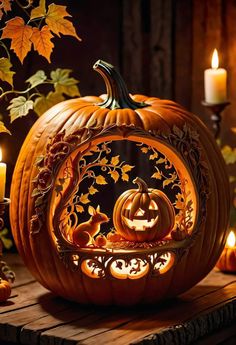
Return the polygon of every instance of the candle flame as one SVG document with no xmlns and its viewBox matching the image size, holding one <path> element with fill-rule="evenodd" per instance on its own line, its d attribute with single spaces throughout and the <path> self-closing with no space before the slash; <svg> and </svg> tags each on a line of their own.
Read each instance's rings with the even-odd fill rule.
<svg viewBox="0 0 236 345">
<path fill-rule="evenodd" d="M 0 163 L 2 160 L 2 149 L 0 147 Z"/>
<path fill-rule="evenodd" d="M 234 247 L 236 242 L 236 238 L 234 233 L 235 232 L 231 231 L 230 232 L 227 239 L 227 246 L 231 248 L 232 248 Z"/>
<path fill-rule="evenodd" d="M 213 69 L 218 69 L 219 65 L 219 61 L 217 49 L 214 49 L 212 56 L 212 58 L 211 65 Z"/>
</svg>

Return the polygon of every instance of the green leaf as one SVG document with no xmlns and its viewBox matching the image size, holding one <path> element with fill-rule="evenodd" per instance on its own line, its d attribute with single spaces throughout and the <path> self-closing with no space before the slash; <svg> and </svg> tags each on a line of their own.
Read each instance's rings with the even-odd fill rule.
<svg viewBox="0 0 236 345">
<path fill-rule="evenodd" d="M 71 70 L 67 69 L 61 69 L 59 68 L 51 72 L 51 77 L 52 81 L 54 84 L 55 91 L 58 93 L 67 95 L 71 97 L 80 96 L 80 93 L 77 85 L 79 81 L 74 78 L 70 77 Z"/>
<path fill-rule="evenodd" d="M 32 88 L 37 86 L 43 83 L 47 78 L 47 77 L 44 71 L 42 70 L 37 71 L 36 73 L 26 80 L 26 82 L 30 83 L 30 84 Z"/>
<path fill-rule="evenodd" d="M 15 72 L 10 70 L 12 66 L 12 65 L 9 59 L 7 58 L 0 58 L 0 78 L 1 80 L 6 82 L 10 84 L 11 85 L 13 85 L 13 76 L 15 73 Z"/>
<path fill-rule="evenodd" d="M 13 245 L 13 244 L 12 240 L 4 237 L 2 237 L 1 240 L 3 244 L 3 245 L 6 249 L 10 249 Z"/>
<path fill-rule="evenodd" d="M 36 115 L 40 116 L 49 109 L 53 106 L 57 104 L 65 99 L 63 95 L 59 93 L 50 91 L 46 97 L 45 96 L 41 96 L 36 99 L 34 105 L 34 111 L 38 114 Z"/>
<path fill-rule="evenodd" d="M 221 149 L 221 151 L 223 156 L 226 163 L 227 164 L 232 164 L 236 163 L 236 148 L 231 148 L 230 146 L 226 145 Z"/>
<path fill-rule="evenodd" d="M 11 100 L 10 105 L 7 109 L 10 110 L 11 123 L 17 119 L 27 115 L 31 109 L 33 109 L 34 106 L 34 102 L 32 100 L 28 100 L 24 97 L 23 96 L 19 96 L 19 97 L 14 98 Z"/>
<path fill-rule="evenodd" d="M 2 121 L 0 121 L 0 133 L 6 133 L 11 135 L 11 132 L 7 129 Z"/>
</svg>

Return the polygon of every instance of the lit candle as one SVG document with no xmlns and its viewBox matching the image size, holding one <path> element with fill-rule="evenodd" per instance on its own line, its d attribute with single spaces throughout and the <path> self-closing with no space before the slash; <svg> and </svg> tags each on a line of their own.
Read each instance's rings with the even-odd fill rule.
<svg viewBox="0 0 236 345">
<path fill-rule="evenodd" d="M 226 101 L 227 97 L 227 89 L 226 85 L 227 79 L 227 73 L 225 69 L 223 68 L 217 68 L 219 67 L 219 63 L 218 54 L 216 49 L 215 48 L 212 56 L 211 69 L 206 69 L 204 73 L 205 98 L 206 103 L 214 103 L 212 104 L 222 103 Z"/>
<path fill-rule="evenodd" d="M 222 271 L 229 272 L 236 272 L 236 237 L 234 231 L 230 231 L 230 232 L 227 239 L 226 245 L 224 249 L 216 266 Z"/>
<path fill-rule="evenodd" d="M 4 200 L 5 194 L 6 175 L 6 164 L 1 162 L 2 160 L 2 151 L 0 147 L 0 202 L 2 202 Z"/>
</svg>

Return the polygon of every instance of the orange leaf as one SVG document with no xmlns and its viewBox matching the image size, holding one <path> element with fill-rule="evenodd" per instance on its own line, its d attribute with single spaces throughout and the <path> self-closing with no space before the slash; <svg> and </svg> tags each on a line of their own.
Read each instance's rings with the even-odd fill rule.
<svg viewBox="0 0 236 345">
<path fill-rule="evenodd" d="M 33 31 L 33 29 L 31 26 L 25 25 L 24 20 L 20 17 L 16 17 L 6 22 L 6 25 L 3 29 L 2 39 L 11 39 L 11 48 L 16 54 L 19 59 L 20 59 L 21 63 L 23 63 L 24 59 L 30 50 L 31 48 L 32 43 L 30 39 L 32 35 Z"/>
<path fill-rule="evenodd" d="M 50 62 L 50 58 L 54 45 L 51 41 L 51 39 L 53 36 L 50 31 L 48 26 L 46 25 L 44 26 L 43 26 L 41 30 L 35 27 L 33 29 L 33 33 L 31 37 L 31 40 L 33 44 L 34 48 L 39 54 L 43 56 Z"/>
<path fill-rule="evenodd" d="M 39 5 L 39 6 L 32 9 L 30 17 L 31 20 L 36 18 L 40 18 L 45 16 L 46 14 L 45 0 L 40 0 Z"/>
<path fill-rule="evenodd" d="M 9 11 L 11 11 L 11 0 L 0 0 L 0 20 L 2 17 L 4 11 L 5 13 Z"/>
<path fill-rule="evenodd" d="M 73 25 L 69 20 L 64 18 L 70 16 L 68 12 L 66 10 L 66 6 L 58 5 L 57 5 L 53 3 L 49 5 L 47 14 L 45 20 L 49 27 L 51 31 L 60 37 L 60 34 L 73 36 L 79 40 L 81 40 L 76 33 L 75 29 Z"/>
</svg>

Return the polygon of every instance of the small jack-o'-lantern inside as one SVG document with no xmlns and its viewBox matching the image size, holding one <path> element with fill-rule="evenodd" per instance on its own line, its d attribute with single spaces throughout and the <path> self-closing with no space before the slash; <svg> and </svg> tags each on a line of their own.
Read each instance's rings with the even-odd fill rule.
<svg viewBox="0 0 236 345">
<path fill-rule="evenodd" d="M 94 67 L 104 78 L 107 88 L 107 95 L 99 97 L 84 97 L 58 104 L 41 117 L 30 133 L 20 154 L 13 178 L 12 191 L 11 221 L 15 239 L 20 253 L 31 271 L 44 286 L 65 297 L 83 303 L 110 304 L 122 304 L 149 303 L 181 293 L 199 281 L 215 264 L 222 248 L 224 235 L 227 227 L 229 201 L 227 176 L 222 158 L 213 140 L 202 123 L 194 116 L 173 102 L 139 95 L 130 96 L 122 79 L 112 66 L 99 60 Z M 220 205 L 221 217 L 211 218 Z M 218 189 L 219 185 L 226 187 Z"/>
</svg>

